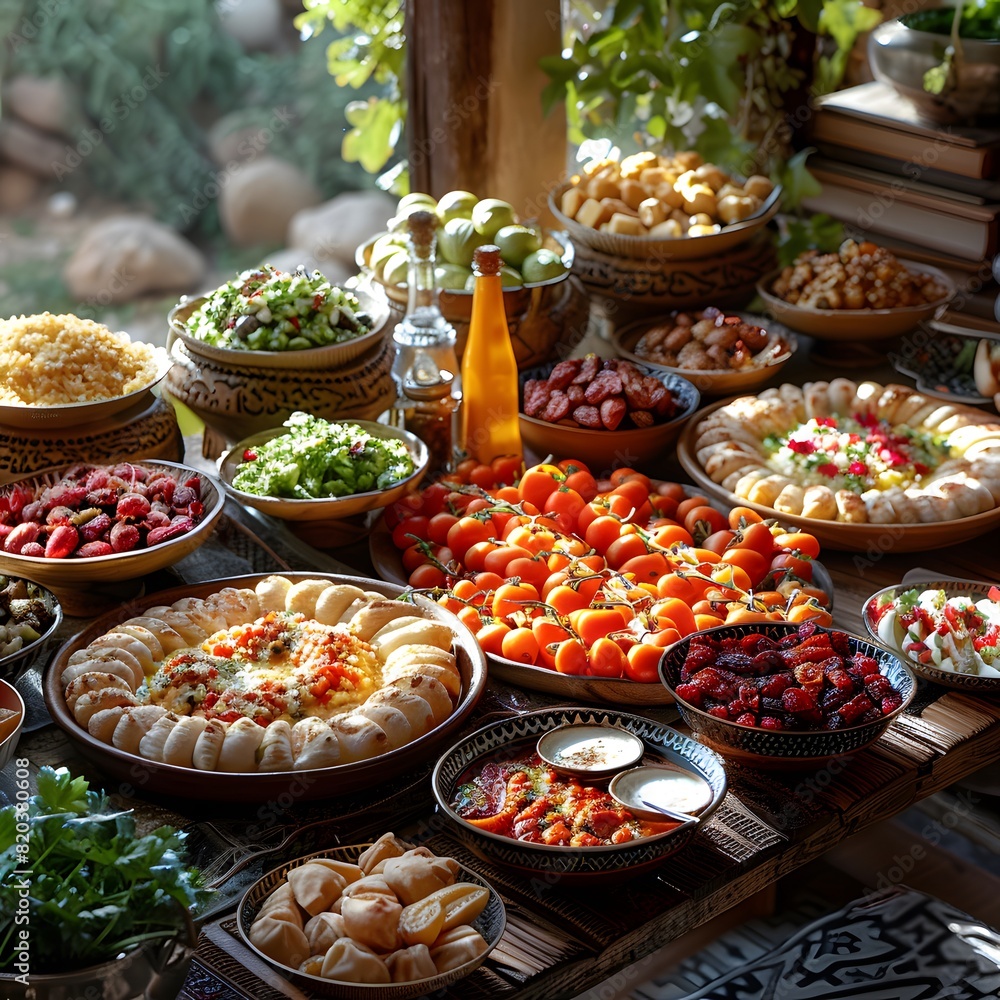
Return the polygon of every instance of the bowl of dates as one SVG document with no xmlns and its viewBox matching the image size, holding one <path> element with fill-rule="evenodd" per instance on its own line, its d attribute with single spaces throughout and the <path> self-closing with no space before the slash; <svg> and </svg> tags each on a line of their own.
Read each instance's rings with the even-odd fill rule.
<svg viewBox="0 0 1000 1000">
<path fill-rule="evenodd" d="M 522 373 L 520 429 L 524 443 L 538 455 L 574 456 L 587 464 L 599 479 L 621 465 L 640 465 L 660 457 L 679 435 L 683 423 L 699 406 L 700 394 L 692 383 L 673 373 L 621 359 L 602 359 L 593 355 L 552 363 Z"/>
<path fill-rule="evenodd" d="M 917 688 L 913 673 L 888 649 L 842 631 L 806 623 L 765 622 L 712 628 L 692 635 L 666 649 L 660 663 L 660 679 L 675 699 L 682 716 L 701 741 L 727 758 L 754 766 L 795 767 L 815 765 L 835 756 L 853 753 L 874 742 L 911 701 Z"/>
</svg>

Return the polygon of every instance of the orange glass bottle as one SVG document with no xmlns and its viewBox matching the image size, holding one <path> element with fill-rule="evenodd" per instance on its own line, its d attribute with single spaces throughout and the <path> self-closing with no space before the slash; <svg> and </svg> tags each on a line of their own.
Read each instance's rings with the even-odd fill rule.
<svg viewBox="0 0 1000 1000">
<path fill-rule="evenodd" d="M 492 244 L 475 249 L 473 264 L 475 278 L 471 319 L 461 365 L 463 393 L 462 411 L 462 447 L 468 456 L 486 464 L 501 456 L 523 454 L 519 425 L 519 390 L 518 371 L 504 311 L 500 271 L 503 264 L 499 248 Z"/>
</svg>

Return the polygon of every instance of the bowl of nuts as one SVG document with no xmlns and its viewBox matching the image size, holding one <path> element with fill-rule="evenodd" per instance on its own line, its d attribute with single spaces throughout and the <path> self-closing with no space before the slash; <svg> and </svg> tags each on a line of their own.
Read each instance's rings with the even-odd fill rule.
<svg viewBox="0 0 1000 1000">
<path fill-rule="evenodd" d="M 888 249 L 867 241 L 857 242 L 848 238 L 834 254 L 808 250 L 800 254 L 792 264 L 763 278 L 756 287 L 770 315 L 793 329 L 823 340 L 854 341 L 897 336 L 915 329 L 920 322 L 934 316 L 955 294 L 954 282 L 937 268 L 896 258 Z"/>
<path fill-rule="evenodd" d="M 0 572 L 41 583 L 55 594 L 67 614 L 86 613 L 97 599 L 97 585 L 132 581 L 175 563 L 205 543 L 222 511 L 226 493 L 211 476 L 177 463 L 153 460 L 99 465 L 81 463 L 47 470 L 0 487 Z"/>
<path fill-rule="evenodd" d="M 748 313 L 729 313 L 714 306 L 701 310 L 676 310 L 667 315 L 633 322 L 614 330 L 612 340 L 619 355 L 634 362 L 660 367 L 691 381 L 703 395 L 727 395 L 759 388 L 779 373 L 797 348 L 797 337 L 781 325 Z"/>
<path fill-rule="evenodd" d="M 607 477 L 614 468 L 651 462 L 663 456 L 679 434 L 684 422 L 698 406 L 701 397 L 695 385 L 678 375 L 623 359 L 602 359 L 592 354 L 585 357 L 552 363 L 521 373 L 522 407 L 520 426 L 523 442 L 539 456 L 575 457 L 587 464 L 598 479 Z"/>
<path fill-rule="evenodd" d="M 781 190 L 761 174 L 743 180 L 704 160 L 694 151 L 679 152 L 673 156 L 659 156 L 647 150 L 621 159 L 591 160 L 576 177 L 550 195 L 550 208 L 576 242 L 612 256 L 680 260 L 711 257 L 751 239 L 778 211 Z"/>
</svg>

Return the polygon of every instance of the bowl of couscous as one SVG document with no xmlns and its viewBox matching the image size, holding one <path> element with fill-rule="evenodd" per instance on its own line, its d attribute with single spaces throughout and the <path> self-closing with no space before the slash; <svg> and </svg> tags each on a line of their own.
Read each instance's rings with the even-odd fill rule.
<svg viewBox="0 0 1000 1000">
<path fill-rule="evenodd" d="M 97 322 L 68 314 L 57 315 L 46 313 L 0 320 L 0 426 L 37 430 L 90 424 L 136 405 L 166 374 L 172 364 L 163 348 L 132 340 L 126 333 L 115 332 Z"/>
</svg>

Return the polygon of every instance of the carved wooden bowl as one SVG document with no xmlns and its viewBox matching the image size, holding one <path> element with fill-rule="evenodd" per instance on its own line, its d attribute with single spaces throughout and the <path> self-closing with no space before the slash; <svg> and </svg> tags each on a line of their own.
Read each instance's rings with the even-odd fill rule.
<svg viewBox="0 0 1000 1000">
<path fill-rule="evenodd" d="M 374 420 L 391 405 L 395 398 L 395 388 L 390 374 L 394 351 L 392 339 L 384 338 L 369 351 L 335 369 L 266 369 L 237 366 L 192 354 L 181 341 L 174 341 L 171 350 L 174 365 L 166 379 L 166 390 L 189 408 L 213 431 L 231 443 L 253 434 L 279 426 L 294 410 L 306 411 L 327 419 L 355 419 Z"/>
</svg>

